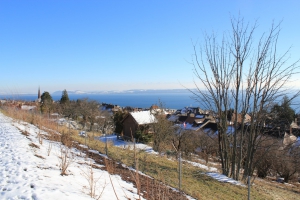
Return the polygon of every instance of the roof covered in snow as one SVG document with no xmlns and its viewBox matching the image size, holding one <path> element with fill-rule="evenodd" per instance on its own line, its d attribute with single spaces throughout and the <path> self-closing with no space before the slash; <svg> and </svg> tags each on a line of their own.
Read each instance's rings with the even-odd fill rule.
<svg viewBox="0 0 300 200">
<path fill-rule="evenodd" d="M 178 120 L 179 116 L 175 115 L 171 115 L 168 119 L 169 121 L 176 122 L 174 121 Z"/>
<path fill-rule="evenodd" d="M 156 123 L 157 121 L 157 120 L 153 114 L 152 115 L 150 111 L 140 111 L 136 112 L 130 112 L 130 114 L 135 120 L 139 125 L 146 124 Z"/>
</svg>

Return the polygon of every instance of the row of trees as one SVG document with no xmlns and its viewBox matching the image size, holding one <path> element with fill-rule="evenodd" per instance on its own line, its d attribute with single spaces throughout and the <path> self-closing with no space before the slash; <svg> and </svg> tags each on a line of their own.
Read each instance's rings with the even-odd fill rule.
<svg viewBox="0 0 300 200">
<path fill-rule="evenodd" d="M 44 92 L 41 96 L 41 105 L 40 103 L 41 112 L 50 114 L 50 112 L 55 112 L 69 119 L 74 119 L 80 122 L 83 130 L 87 130 L 92 131 L 93 129 L 97 131 L 104 132 L 109 128 L 111 129 L 113 125 L 112 119 L 108 112 L 100 110 L 100 105 L 97 101 L 85 99 L 70 100 L 68 94 L 66 90 L 64 90 L 61 97 L 60 101 L 54 103 L 52 98 L 49 92 Z"/>
</svg>

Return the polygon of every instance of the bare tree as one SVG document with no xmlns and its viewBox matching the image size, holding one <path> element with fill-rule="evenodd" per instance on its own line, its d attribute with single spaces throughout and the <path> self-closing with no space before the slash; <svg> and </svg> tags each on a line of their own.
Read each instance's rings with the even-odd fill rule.
<svg viewBox="0 0 300 200">
<path fill-rule="evenodd" d="M 298 142 L 291 142 L 291 143 L 273 152 L 275 158 L 274 159 L 272 165 L 273 170 L 279 175 L 279 176 L 284 178 L 284 182 L 288 182 L 293 176 L 300 172 L 299 168 L 300 160 L 300 153 L 299 144 L 296 143 Z"/>
<path fill-rule="evenodd" d="M 172 136 L 170 141 L 178 157 L 180 153 L 185 153 L 182 155 L 186 156 L 190 156 L 191 153 L 195 153 L 196 148 L 198 148 L 199 147 L 200 141 L 199 133 L 196 132 L 191 130 L 187 130 L 181 127 L 173 127 L 174 132 L 172 132 Z"/>
<path fill-rule="evenodd" d="M 192 63 L 194 67 L 195 76 L 199 82 L 195 82 L 196 90 L 190 90 L 194 94 L 195 99 L 202 103 L 208 109 L 214 111 L 218 130 L 218 140 L 219 154 L 222 166 L 222 173 L 238 180 L 243 161 L 244 172 L 243 179 L 253 174 L 254 167 L 253 158 L 263 138 L 261 135 L 265 134 L 265 122 L 267 118 L 267 114 L 276 100 L 289 92 L 287 84 L 295 73 L 298 68 L 298 61 L 289 64 L 287 55 L 289 50 L 280 55 L 277 48 L 277 43 L 280 30 L 279 25 L 272 25 L 269 31 L 262 34 L 258 41 L 255 43 L 254 36 L 257 26 L 256 22 L 251 28 L 249 24 L 245 24 L 243 18 L 231 18 L 231 33 L 224 34 L 220 43 L 215 35 L 205 35 L 204 45 L 200 47 L 199 54 L 194 44 L 194 55 Z M 231 108 L 234 108 L 234 131 L 229 133 L 228 130 L 228 122 L 227 117 Z M 246 125 L 244 120 L 247 113 L 251 115 L 251 120 Z M 300 92 L 296 92 L 290 99 L 294 99 Z M 238 121 L 238 111 L 240 114 L 240 121 Z"/>
<path fill-rule="evenodd" d="M 77 105 L 77 108 L 80 115 L 82 119 L 81 118 L 81 123 L 83 127 L 83 129 L 85 129 L 87 125 L 87 122 L 91 123 L 90 124 L 90 130 L 94 124 L 96 120 L 96 117 L 100 115 L 99 104 L 98 102 L 94 101 L 90 101 L 87 99 L 80 99 L 76 101 Z"/>
<path fill-rule="evenodd" d="M 197 143 L 197 148 L 201 151 L 197 153 L 205 159 L 207 165 L 208 163 L 209 154 L 210 155 L 216 155 L 217 151 L 218 151 L 217 144 L 218 144 L 217 139 L 215 134 L 213 134 L 213 131 L 208 132 L 208 133 L 201 130 L 200 130 L 196 136 L 197 139 L 195 140 Z"/>
<path fill-rule="evenodd" d="M 166 150 L 174 134 L 174 130 L 172 122 L 171 122 L 167 119 L 165 115 L 156 115 L 157 123 L 153 123 L 152 126 L 154 134 L 153 135 L 153 148 L 154 150 L 159 152 L 160 153 L 165 150 Z"/>
<path fill-rule="evenodd" d="M 258 147 L 255 154 L 253 161 L 256 171 L 257 176 L 261 178 L 266 178 L 267 175 L 271 175 L 272 168 L 276 159 L 279 159 L 276 157 L 276 153 L 280 147 L 281 140 L 277 138 L 270 136 L 267 135 L 262 137 L 265 139 L 261 139 L 261 143 Z"/>
</svg>

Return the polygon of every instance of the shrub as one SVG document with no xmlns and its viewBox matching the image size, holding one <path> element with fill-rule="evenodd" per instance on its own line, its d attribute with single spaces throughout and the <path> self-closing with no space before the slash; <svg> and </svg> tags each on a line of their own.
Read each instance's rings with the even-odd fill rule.
<svg viewBox="0 0 300 200">
<path fill-rule="evenodd" d="M 135 134 L 135 138 L 137 142 L 148 143 L 152 140 L 152 137 L 153 135 L 149 133 L 145 133 L 147 132 L 141 130 L 137 130 L 137 132 Z"/>
</svg>

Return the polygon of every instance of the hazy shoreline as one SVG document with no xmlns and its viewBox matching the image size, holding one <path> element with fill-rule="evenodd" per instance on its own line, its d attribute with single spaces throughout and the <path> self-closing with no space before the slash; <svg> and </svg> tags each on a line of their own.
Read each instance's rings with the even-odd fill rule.
<svg viewBox="0 0 300 200">
<path fill-rule="evenodd" d="M 194 101 L 191 97 L 193 94 L 185 89 L 179 90 L 129 90 L 133 92 L 109 93 L 80 93 L 68 92 L 69 98 L 72 100 L 82 99 L 87 98 L 91 100 L 95 100 L 101 103 L 107 103 L 117 105 L 124 107 L 127 106 L 143 108 L 149 108 L 151 105 L 163 103 L 163 106 L 167 108 L 178 109 L 188 106 L 198 107 L 200 105 Z M 0 99 L 20 100 L 29 101 L 35 101 L 37 98 L 37 94 L 20 94 L 16 95 L 0 95 Z M 60 100 L 62 92 L 58 91 L 51 94 L 54 101 Z"/>
</svg>

